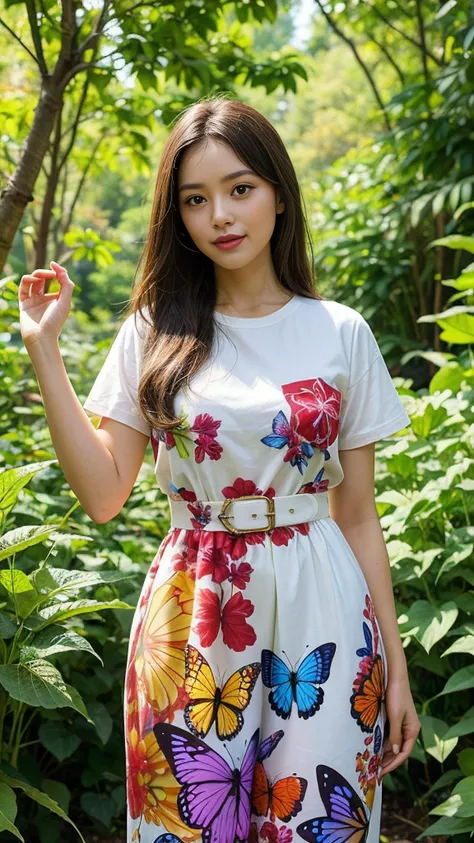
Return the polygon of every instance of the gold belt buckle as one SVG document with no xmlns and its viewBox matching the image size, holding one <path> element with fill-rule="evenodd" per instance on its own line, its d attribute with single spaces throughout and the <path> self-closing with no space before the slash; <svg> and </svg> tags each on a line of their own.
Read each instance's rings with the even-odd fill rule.
<svg viewBox="0 0 474 843">
<path fill-rule="evenodd" d="M 247 533 L 266 532 L 275 527 L 275 507 L 273 498 L 263 495 L 250 495 L 234 498 L 228 498 L 223 503 L 218 518 L 231 533 L 237 535 Z M 268 510 L 264 515 L 270 520 L 266 527 L 262 527 L 250 529 L 239 529 L 229 524 L 229 519 L 236 517 L 234 516 L 225 514 L 230 505 L 234 502 L 240 500 L 259 500 L 264 498 L 268 504 Z"/>
</svg>

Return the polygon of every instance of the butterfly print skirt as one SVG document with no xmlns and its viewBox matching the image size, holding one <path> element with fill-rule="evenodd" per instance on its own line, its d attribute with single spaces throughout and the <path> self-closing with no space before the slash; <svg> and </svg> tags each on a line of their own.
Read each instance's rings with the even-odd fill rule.
<svg viewBox="0 0 474 843">
<path fill-rule="evenodd" d="M 387 677 L 385 652 L 367 584 L 354 554 L 336 523 L 329 517 L 297 527 L 276 528 L 268 533 L 232 536 L 229 532 L 172 528 L 165 537 L 147 575 L 132 625 L 125 691 L 125 725 L 127 760 L 128 822 L 127 843 L 178 843 L 183 840 L 210 843 L 317 841 L 360 843 L 378 843 L 381 806 L 381 758 L 387 723 L 384 700 Z"/>
</svg>

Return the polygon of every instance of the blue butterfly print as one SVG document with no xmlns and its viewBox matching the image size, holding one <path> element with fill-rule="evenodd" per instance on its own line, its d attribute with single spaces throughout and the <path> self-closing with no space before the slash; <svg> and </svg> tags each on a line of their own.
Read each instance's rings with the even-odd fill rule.
<svg viewBox="0 0 474 843">
<path fill-rule="evenodd" d="M 269 702 L 272 709 L 276 714 L 284 719 L 289 719 L 294 701 L 296 702 L 299 718 L 307 719 L 315 714 L 321 707 L 324 696 L 324 690 L 318 686 L 328 680 L 331 664 L 336 648 L 336 643 L 329 642 L 312 650 L 304 659 L 296 671 L 291 670 L 275 653 L 266 649 L 262 651 L 262 681 L 265 686 L 272 689 L 269 695 Z"/>
<path fill-rule="evenodd" d="M 296 830 L 299 836 L 309 843 L 365 843 L 367 838 L 370 818 L 362 801 L 356 792 L 345 778 L 332 768 L 319 764 L 316 769 L 316 774 L 319 791 L 327 816 L 313 819 L 301 823 Z"/>
<path fill-rule="evenodd" d="M 183 843 L 182 839 L 171 833 L 165 833 L 156 838 L 155 843 Z"/>
<path fill-rule="evenodd" d="M 355 652 L 359 657 L 372 656 L 374 655 L 373 650 L 373 638 L 372 633 L 367 623 L 364 620 L 363 625 L 363 632 L 366 644 L 366 648 L 360 648 Z"/>
<path fill-rule="evenodd" d="M 308 465 L 307 461 L 305 457 L 309 458 L 313 456 L 314 450 L 310 443 L 303 441 L 299 441 L 299 437 L 291 427 L 283 411 L 279 411 L 273 420 L 272 425 L 273 434 L 263 437 L 260 441 L 264 444 L 274 448 L 280 449 L 287 446 L 297 450 L 289 462 L 293 467 L 297 466 L 301 474 L 305 473 L 303 467 Z"/>
</svg>

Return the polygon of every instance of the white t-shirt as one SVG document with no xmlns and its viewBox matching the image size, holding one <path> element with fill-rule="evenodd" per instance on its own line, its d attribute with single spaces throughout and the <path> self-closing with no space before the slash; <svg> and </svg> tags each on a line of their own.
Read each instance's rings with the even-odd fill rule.
<svg viewBox="0 0 474 843">
<path fill-rule="evenodd" d="M 139 314 L 129 316 L 122 325 L 83 407 L 89 412 L 117 420 L 151 437 L 158 486 L 166 495 L 177 495 L 177 490 L 196 493 L 198 500 L 222 500 L 223 490 L 239 478 L 265 492 L 272 487 L 279 496 L 305 491 L 324 491 L 339 484 L 344 477 L 337 451 L 356 448 L 385 438 L 407 427 L 411 421 L 395 388 L 371 328 L 361 314 L 351 307 L 331 300 L 315 300 L 296 295 L 281 308 L 266 316 L 254 318 L 234 317 L 215 312 L 216 337 L 210 358 L 192 381 L 190 393 L 179 392 L 175 399 L 175 412 L 187 415 L 181 431 L 155 436 L 139 412 L 137 398 L 145 324 Z"/>
</svg>

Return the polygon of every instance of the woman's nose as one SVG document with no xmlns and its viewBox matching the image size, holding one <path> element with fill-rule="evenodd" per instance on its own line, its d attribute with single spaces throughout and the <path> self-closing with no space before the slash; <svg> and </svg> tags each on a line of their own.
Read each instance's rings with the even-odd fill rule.
<svg viewBox="0 0 474 843">
<path fill-rule="evenodd" d="M 225 201 L 218 199 L 214 201 L 213 206 L 212 216 L 213 224 L 217 226 L 221 226 L 226 223 L 233 223 L 233 215 Z"/>
</svg>

